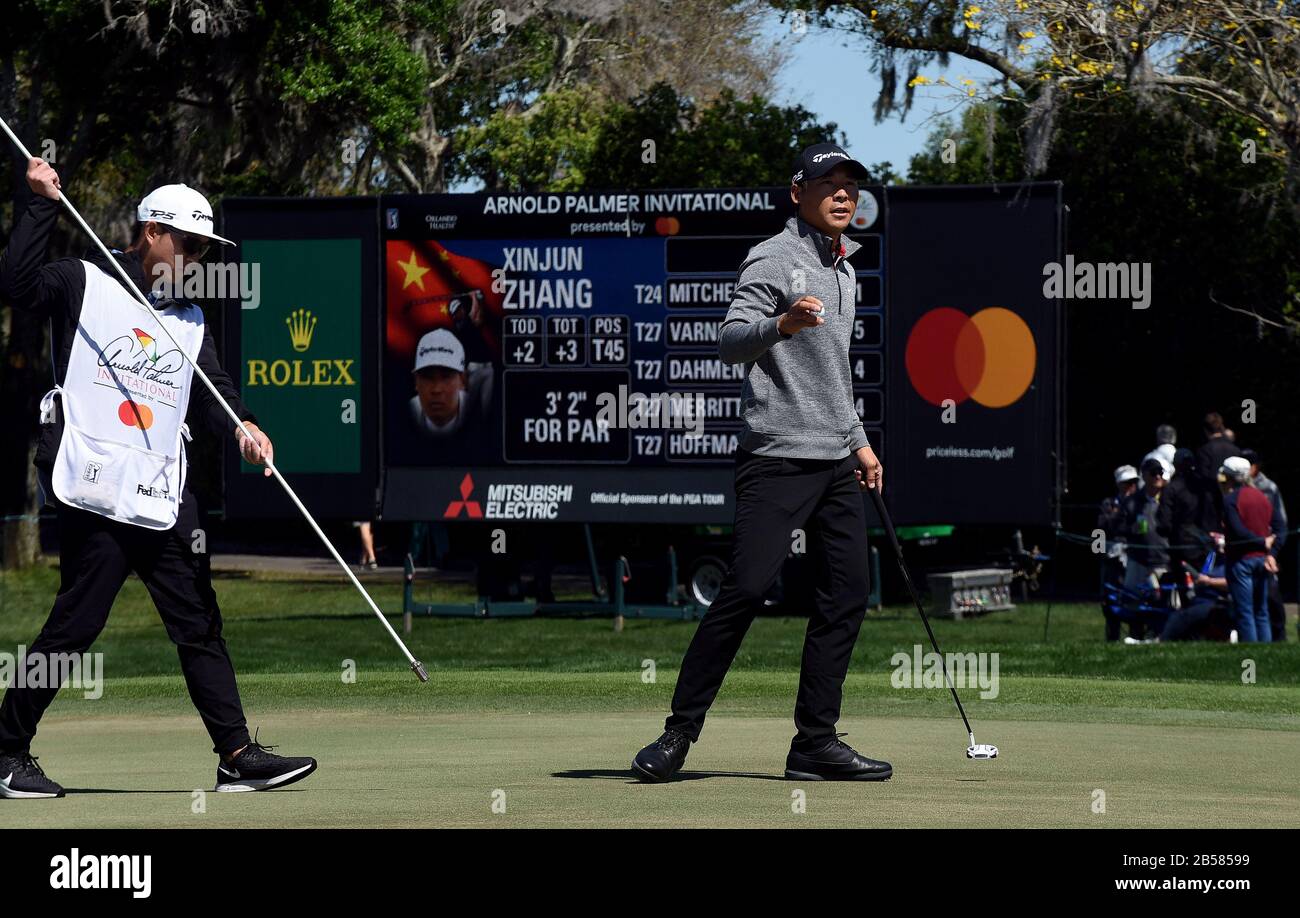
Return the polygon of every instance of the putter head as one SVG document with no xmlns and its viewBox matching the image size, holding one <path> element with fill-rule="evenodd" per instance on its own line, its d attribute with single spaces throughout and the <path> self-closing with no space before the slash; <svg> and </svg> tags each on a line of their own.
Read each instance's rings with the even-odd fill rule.
<svg viewBox="0 0 1300 918">
<path fill-rule="evenodd" d="M 997 747 L 989 744 L 975 744 L 968 747 L 966 754 L 969 759 L 992 759 L 998 757 L 998 751 Z"/>
<path fill-rule="evenodd" d="M 429 679 L 427 671 L 423 663 L 417 660 L 412 663 L 411 668 L 414 672 L 421 683 L 427 683 Z"/>
</svg>

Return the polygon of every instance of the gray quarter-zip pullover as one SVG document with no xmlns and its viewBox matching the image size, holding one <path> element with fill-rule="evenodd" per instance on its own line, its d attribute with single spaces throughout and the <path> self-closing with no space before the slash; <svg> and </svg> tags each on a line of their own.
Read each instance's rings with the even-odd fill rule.
<svg viewBox="0 0 1300 918">
<path fill-rule="evenodd" d="M 849 352 L 856 307 L 856 275 L 846 259 L 861 246 L 842 235 L 840 253 L 832 252 L 830 239 L 797 216 L 792 216 L 782 232 L 753 247 L 740 267 L 737 284 L 719 335 L 719 355 L 726 364 L 746 363 L 742 397 L 744 430 L 738 445 L 755 454 L 788 458 L 839 459 L 869 443 L 854 407 Z M 792 336 L 781 335 L 777 326 L 779 316 L 806 294 L 822 301 L 824 325 L 807 327 Z"/>
</svg>

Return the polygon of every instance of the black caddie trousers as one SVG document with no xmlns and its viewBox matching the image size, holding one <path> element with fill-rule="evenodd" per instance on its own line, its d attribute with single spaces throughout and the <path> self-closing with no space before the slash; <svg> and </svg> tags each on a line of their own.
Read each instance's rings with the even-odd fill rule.
<svg viewBox="0 0 1300 918">
<path fill-rule="evenodd" d="M 215 753 L 229 754 L 250 741 L 235 679 L 235 671 L 222 636 L 222 618 L 212 586 L 208 553 L 191 550 L 201 519 L 194 494 L 184 489 L 176 525 L 168 530 L 153 530 L 118 522 L 49 498 L 56 510 L 61 564 L 61 585 L 46 623 L 26 654 L 86 653 L 105 626 L 111 608 L 129 573 L 134 571 L 144 583 L 177 650 L 189 694 L 212 739 Z M 28 751 L 40 719 L 59 689 L 20 687 L 16 677 L 0 704 L 0 752 Z M 104 672 L 111 672 L 113 659 L 105 658 Z"/>
<path fill-rule="evenodd" d="M 697 739 L 708 711 L 748 629 L 802 529 L 817 583 L 805 638 L 795 716 L 795 749 L 817 752 L 834 736 L 842 701 L 843 684 L 868 601 L 869 583 L 864 496 L 853 471 L 859 466 L 853 453 L 839 460 L 793 459 L 761 456 L 737 450 L 735 473 L 736 511 L 731 565 L 718 595 L 702 619 L 683 660 L 666 726 Z"/>
</svg>

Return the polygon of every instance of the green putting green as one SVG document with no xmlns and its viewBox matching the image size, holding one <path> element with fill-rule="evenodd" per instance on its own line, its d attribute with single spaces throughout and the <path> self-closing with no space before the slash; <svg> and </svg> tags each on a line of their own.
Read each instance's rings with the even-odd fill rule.
<svg viewBox="0 0 1300 918">
<path fill-rule="evenodd" d="M 614 826 L 626 827 L 1079 826 L 1300 826 L 1300 799 L 1292 779 L 1300 741 L 1296 732 L 1204 727 L 986 720 L 977 725 L 979 739 L 1000 745 L 1001 757 L 984 763 L 966 760 L 961 724 L 935 718 L 847 717 L 840 725 L 861 748 L 893 762 L 897 775 L 890 782 L 859 784 L 789 782 L 780 778 L 792 727 L 786 718 L 716 714 L 689 757 L 682 780 L 664 786 L 634 783 L 627 764 L 638 746 L 657 733 L 659 716 L 650 712 L 592 714 L 475 712 L 387 714 L 377 709 L 284 710 L 259 719 L 265 739 L 284 744 L 286 753 L 316 755 L 322 768 L 304 782 L 277 792 L 231 795 L 211 793 L 215 759 L 194 716 L 54 716 L 43 726 L 38 751 L 51 774 L 70 788 L 68 798 L 50 801 L 0 801 L 0 822 L 7 826 L 81 827 Z"/>
<path fill-rule="evenodd" d="M 649 787 L 632 781 L 628 763 L 638 748 L 658 734 L 694 623 L 631 620 L 617 633 L 608 620 L 416 621 L 410 648 L 429 665 L 431 682 L 421 686 L 347 584 L 222 578 L 217 585 L 249 722 L 284 752 L 318 757 L 322 769 L 300 784 L 273 793 L 213 794 L 216 758 L 188 701 L 172 648 L 139 583 L 129 582 L 94 650 L 105 654 L 102 698 L 67 687 L 51 707 L 32 748 L 49 774 L 71 790 L 62 801 L 0 801 L 1 826 L 1300 826 L 1300 793 L 1293 778 L 1300 755 L 1300 674 L 1295 645 L 1108 645 L 1100 640 L 1100 614 L 1091 604 L 1060 605 L 1053 609 L 1050 640 L 1043 640 L 1043 606 L 934 625 L 945 651 L 999 654 L 997 697 L 981 698 L 977 685 L 961 690 L 979 741 L 999 746 L 1000 758 L 980 763 L 964 758 L 967 737 L 944 688 L 898 688 L 893 658 L 925 641 L 914 611 L 894 608 L 868 617 L 846 683 L 841 729 L 859 750 L 895 764 L 895 779 L 881 784 L 802 784 L 781 780 L 788 745 L 804 621 L 766 617 L 754 623 L 681 781 Z M 12 654 L 35 637 L 57 586 L 57 572 L 0 573 L 0 651 Z M 396 586 L 375 591 L 382 608 L 397 611 Z"/>
</svg>

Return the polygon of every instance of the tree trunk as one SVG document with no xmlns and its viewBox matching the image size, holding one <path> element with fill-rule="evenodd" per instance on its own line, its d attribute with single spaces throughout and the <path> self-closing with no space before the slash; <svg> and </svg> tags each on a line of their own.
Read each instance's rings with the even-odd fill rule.
<svg viewBox="0 0 1300 918">
<path fill-rule="evenodd" d="M 39 533 L 39 514 L 41 503 L 35 467 L 29 463 L 35 452 L 34 441 L 29 449 L 28 473 L 26 477 L 27 503 L 22 514 L 10 515 L 3 522 L 3 549 L 0 555 L 0 567 L 11 569 L 30 567 L 40 562 L 41 552 Z"/>
</svg>

